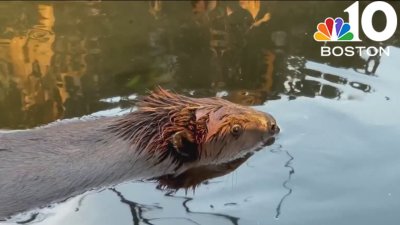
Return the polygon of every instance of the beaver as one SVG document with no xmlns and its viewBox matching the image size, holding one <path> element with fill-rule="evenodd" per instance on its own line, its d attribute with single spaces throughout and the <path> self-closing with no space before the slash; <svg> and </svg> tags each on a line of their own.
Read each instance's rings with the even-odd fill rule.
<svg viewBox="0 0 400 225">
<path fill-rule="evenodd" d="M 221 164 L 238 158 L 274 142 L 274 136 L 280 131 L 276 121 L 271 115 L 251 108 L 235 104 L 217 97 L 209 98 L 191 98 L 159 88 L 138 100 L 136 110 L 122 116 L 60 121 L 45 126 L 27 130 L 0 133 L 0 218 L 5 218 L 11 215 L 65 200 L 89 190 L 108 187 L 128 180 L 167 176 L 178 176 L 191 169 L 208 165 Z"/>
</svg>

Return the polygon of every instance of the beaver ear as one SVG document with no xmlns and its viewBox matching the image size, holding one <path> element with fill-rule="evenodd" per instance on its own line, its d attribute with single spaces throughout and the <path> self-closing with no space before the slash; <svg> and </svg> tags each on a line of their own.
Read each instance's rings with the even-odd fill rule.
<svg viewBox="0 0 400 225">
<path fill-rule="evenodd" d="M 193 135 L 190 131 L 186 130 L 182 130 L 175 133 L 171 136 L 170 145 L 170 150 L 172 150 L 172 154 L 180 160 L 184 162 L 189 162 L 197 160 L 199 155 L 198 152 L 198 146 L 195 139 L 194 140 Z"/>
</svg>

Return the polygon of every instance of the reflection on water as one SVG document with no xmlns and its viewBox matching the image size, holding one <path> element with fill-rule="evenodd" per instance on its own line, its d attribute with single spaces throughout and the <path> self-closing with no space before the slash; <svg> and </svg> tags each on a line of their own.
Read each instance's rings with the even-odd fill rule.
<svg viewBox="0 0 400 225">
<path fill-rule="evenodd" d="M 120 198 L 121 202 L 128 205 L 130 209 L 130 211 L 132 215 L 133 224 L 136 225 L 145 224 L 152 225 L 151 220 L 153 219 L 148 219 L 143 216 L 143 213 L 150 210 L 155 209 L 162 209 L 162 208 L 156 205 L 153 206 L 145 205 L 132 201 L 126 199 L 121 192 L 118 191 L 114 188 L 109 189 L 114 192 Z"/>
<path fill-rule="evenodd" d="M 120 198 L 121 202 L 127 205 L 130 209 L 132 215 L 133 225 L 147 224 L 148 225 L 154 225 L 153 220 L 154 222 L 171 220 L 174 222 L 189 224 L 195 224 L 199 225 L 201 224 L 190 218 L 184 217 L 174 217 L 146 218 L 144 215 L 145 212 L 152 210 L 162 210 L 162 207 L 155 205 L 151 206 L 142 204 L 129 200 L 124 197 L 122 193 L 113 188 L 112 191 Z M 182 198 L 182 206 L 187 214 L 194 214 L 212 216 L 219 217 L 224 219 L 228 221 L 233 225 L 238 225 L 240 218 L 224 214 L 216 213 L 196 212 L 192 211 L 188 205 L 189 202 L 193 200 L 193 198 L 187 197 L 178 197 L 174 196 L 168 193 L 164 196 L 175 198 Z"/>
<path fill-rule="evenodd" d="M 42 122 L 50 122 L 61 116 L 60 109 L 63 107 L 60 101 L 54 99 L 58 97 L 59 92 L 55 91 L 56 86 L 52 84 L 54 78 L 49 70 L 54 52 L 52 46 L 55 39 L 55 35 L 53 29 L 55 19 L 52 6 L 38 4 L 36 7 L 38 19 L 36 24 L 31 26 L 23 32 L 14 31 L 11 27 L 5 30 L 6 34 L 11 32 L 20 34 L 7 39 L 2 39 L 1 44 L 1 59 L 2 73 L 0 76 L 2 79 L 0 86 L 2 86 L 2 103 L 3 107 L 11 106 L 16 110 L 24 112 L 28 112 L 36 117 L 41 117 Z M 18 120 L 20 116 L 28 120 L 29 114 L 19 114 L 16 119 L 14 111 L 5 109 L 1 110 L 9 115 L 1 117 L 6 120 L 13 121 Z"/>
<path fill-rule="evenodd" d="M 159 84 L 185 92 L 193 91 L 192 94 L 209 96 L 221 91 L 227 91 L 225 97 L 233 101 L 248 105 L 258 105 L 282 95 L 315 97 L 319 96 L 340 100 L 344 76 L 320 74 L 319 79 L 307 79 L 317 73 L 304 68 L 306 60 L 324 62 L 329 59 L 319 57 L 319 46 L 310 39 L 316 21 L 327 11 L 332 14 L 336 10 L 338 15 L 347 3 L 327 3 L 323 5 L 313 2 L 292 3 L 288 2 L 242 1 L 195 1 L 189 2 L 151 1 L 147 2 L 129 2 L 114 4 L 109 2 L 41 3 L 0 3 L 0 38 L 0 128 L 19 128 L 36 126 L 62 118 L 79 116 L 116 106 L 98 101 L 102 97 L 109 97 L 143 92 Z M 337 67 L 350 67 L 372 76 L 379 65 L 380 58 L 335 57 L 328 60 L 330 64 Z M 349 86 L 369 93 L 373 87 L 367 84 L 348 81 Z M 396 39 L 387 43 L 394 44 L 399 43 Z"/>
<path fill-rule="evenodd" d="M 157 189 L 164 190 L 174 190 L 185 189 L 186 193 L 190 189 L 192 189 L 194 193 L 197 186 L 210 179 L 218 177 L 223 176 L 230 173 L 235 170 L 250 158 L 254 153 L 248 153 L 248 154 L 238 159 L 233 160 L 229 162 L 214 165 L 206 165 L 198 167 L 192 168 L 188 170 L 177 176 L 173 175 L 165 175 L 160 177 L 154 178 L 158 183 Z"/>
<path fill-rule="evenodd" d="M 288 186 L 288 184 L 291 180 L 292 176 L 295 172 L 295 170 L 291 165 L 291 164 L 294 159 L 294 158 L 288 151 L 284 151 L 285 153 L 289 158 L 289 160 L 285 163 L 284 167 L 289 168 L 289 174 L 287 180 L 284 181 L 282 185 L 282 187 L 289 191 L 282 197 L 277 207 L 276 208 L 276 213 L 275 218 L 279 218 L 281 214 L 282 210 L 282 206 L 286 198 L 290 196 L 292 194 L 293 190 L 292 188 Z M 282 147 L 281 145 L 280 148 Z"/>
<path fill-rule="evenodd" d="M 171 220 L 175 222 L 180 222 L 180 223 L 184 222 L 188 224 L 195 224 L 199 225 L 201 224 L 190 218 L 184 217 L 173 217 L 147 218 L 143 215 L 146 211 L 155 210 L 161 210 L 162 207 L 155 205 L 151 206 L 142 204 L 132 201 L 126 199 L 123 194 L 115 189 L 110 190 L 117 194 L 120 199 L 122 203 L 127 204 L 130 209 L 132 215 L 133 221 L 132 221 L 134 225 L 146 224 L 150 225 L 154 225 L 153 221 L 155 222 L 160 221 Z M 187 214 L 192 214 L 212 216 L 219 217 L 230 222 L 230 224 L 234 225 L 238 225 L 240 218 L 224 214 L 218 213 L 202 212 L 198 212 L 192 211 L 188 205 L 189 202 L 193 200 L 193 198 L 187 197 L 177 197 L 170 194 L 172 193 L 168 193 L 164 196 L 175 198 L 175 199 L 180 198 L 182 199 L 182 206 Z"/>
</svg>

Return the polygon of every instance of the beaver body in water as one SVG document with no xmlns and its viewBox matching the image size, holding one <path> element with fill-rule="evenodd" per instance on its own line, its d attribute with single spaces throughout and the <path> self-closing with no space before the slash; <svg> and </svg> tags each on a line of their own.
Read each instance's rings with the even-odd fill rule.
<svg viewBox="0 0 400 225">
<path fill-rule="evenodd" d="M 0 133 L 0 218 L 5 218 L 16 213 L 58 202 L 92 189 L 110 186 L 129 180 L 151 178 L 165 175 L 178 176 L 185 171 L 202 166 L 222 163 L 245 156 L 246 154 L 270 143 L 274 135 L 280 131 L 275 120 L 271 115 L 218 98 L 192 98 L 171 93 L 161 88 L 138 101 L 136 111 L 117 117 L 107 117 L 88 120 L 66 121 L 57 122 L 46 126 L 29 130 Z"/>
</svg>

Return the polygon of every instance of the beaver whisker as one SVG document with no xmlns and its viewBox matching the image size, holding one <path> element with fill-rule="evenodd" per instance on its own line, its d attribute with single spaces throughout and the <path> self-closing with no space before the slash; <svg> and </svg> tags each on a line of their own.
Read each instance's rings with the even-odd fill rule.
<svg viewBox="0 0 400 225">
<path fill-rule="evenodd" d="M 221 147 L 216 155 L 217 158 L 219 158 L 226 145 L 226 141 L 225 143 L 224 141 Z"/>
</svg>

